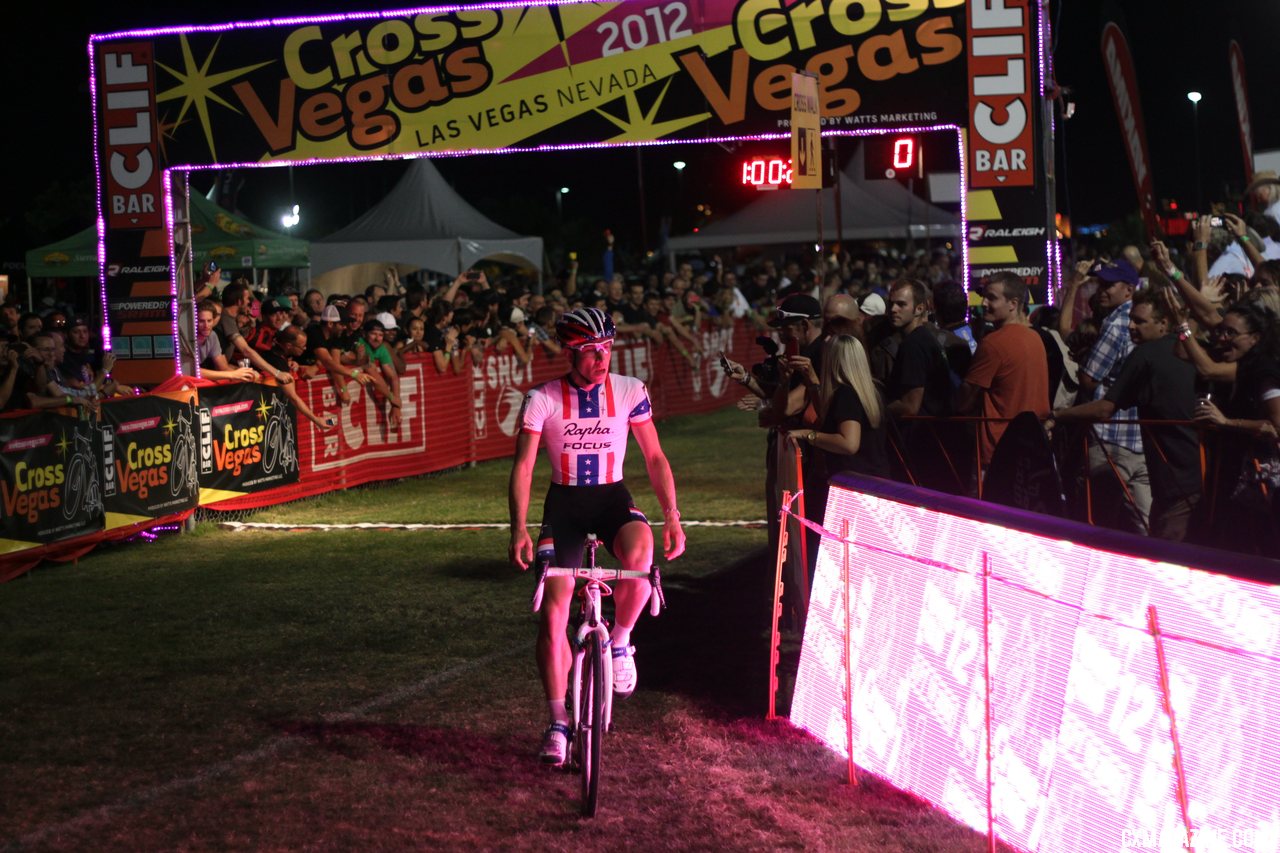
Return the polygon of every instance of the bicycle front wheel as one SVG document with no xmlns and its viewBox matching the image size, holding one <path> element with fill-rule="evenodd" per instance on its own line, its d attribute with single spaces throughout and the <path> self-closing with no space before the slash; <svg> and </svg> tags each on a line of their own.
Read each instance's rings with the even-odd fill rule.
<svg viewBox="0 0 1280 853">
<path fill-rule="evenodd" d="M 592 635 L 588 639 L 583 661 L 582 702 L 578 736 L 580 740 L 582 800 L 581 812 L 583 816 L 592 817 L 596 815 L 601 761 L 601 750 L 604 727 L 605 688 L 610 687 L 604 684 L 604 649 L 597 635 Z"/>
</svg>

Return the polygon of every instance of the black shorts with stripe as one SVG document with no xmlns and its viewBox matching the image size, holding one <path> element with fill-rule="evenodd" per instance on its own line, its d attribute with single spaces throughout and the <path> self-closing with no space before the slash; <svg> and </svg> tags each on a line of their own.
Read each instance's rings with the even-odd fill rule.
<svg viewBox="0 0 1280 853">
<path fill-rule="evenodd" d="M 538 542 L 540 548 L 547 539 L 553 540 L 555 548 L 555 565 L 564 568 L 577 568 L 582 566 L 584 547 L 588 533 L 595 533 L 602 544 L 613 554 L 613 542 L 624 525 L 634 521 L 647 523 L 647 517 L 636 506 L 624 482 L 585 486 L 551 485 L 545 500 Z"/>
</svg>

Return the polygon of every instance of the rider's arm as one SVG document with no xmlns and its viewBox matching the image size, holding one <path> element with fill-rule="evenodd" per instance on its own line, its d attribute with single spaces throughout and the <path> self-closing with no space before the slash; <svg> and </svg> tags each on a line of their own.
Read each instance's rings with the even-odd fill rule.
<svg viewBox="0 0 1280 853">
<path fill-rule="evenodd" d="M 509 550 L 510 561 L 522 569 L 527 568 L 533 557 L 533 545 L 527 529 L 527 519 L 530 490 L 540 434 L 522 431 L 517 436 L 516 449 L 509 482 L 509 503 L 511 540 Z"/>
<path fill-rule="evenodd" d="M 685 549 L 685 535 L 681 527 L 674 480 L 669 463 L 660 445 L 656 429 L 652 420 L 631 424 L 631 430 L 644 457 L 648 476 L 665 518 L 664 533 L 664 554 L 667 560 L 676 559 Z"/>
</svg>

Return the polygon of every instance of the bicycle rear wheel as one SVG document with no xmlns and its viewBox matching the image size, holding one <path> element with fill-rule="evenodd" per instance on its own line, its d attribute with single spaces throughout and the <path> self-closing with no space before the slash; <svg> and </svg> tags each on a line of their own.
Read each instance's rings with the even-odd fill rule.
<svg viewBox="0 0 1280 853">
<path fill-rule="evenodd" d="M 581 812 L 583 816 L 590 817 L 596 815 L 601 761 L 601 750 L 604 726 L 604 706 L 605 696 L 603 648 L 597 636 L 593 635 L 588 638 L 583 662 L 582 703 L 578 735 L 580 744 L 582 797 Z"/>
</svg>

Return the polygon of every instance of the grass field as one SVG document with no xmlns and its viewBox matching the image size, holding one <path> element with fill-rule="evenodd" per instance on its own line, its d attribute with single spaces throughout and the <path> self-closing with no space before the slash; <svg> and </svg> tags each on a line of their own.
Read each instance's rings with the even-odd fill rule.
<svg viewBox="0 0 1280 853">
<path fill-rule="evenodd" d="M 691 527 L 688 555 L 664 569 L 670 609 L 636 629 L 642 689 L 615 709 L 615 731 L 606 739 L 601 814 L 590 822 L 577 817 L 577 776 L 539 767 L 534 756 L 545 713 L 533 663 L 529 579 L 506 565 L 506 534 L 502 530 L 229 532 L 206 520 L 191 534 L 99 550 L 75 565 L 46 567 L 0 587 L 0 841 L 8 849 L 684 849 L 983 850 L 983 839 L 883 784 L 846 785 L 842 760 L 785 723 L 764 723 L 771 565 L 761 528 Z M 687 520 L 761 519 L 763 436 L 741 412 L 666 421 L 660 427 Z M 440 476 L 363 489 L 263 511 L 252 520 L 280 522 L 504 522 L 508 465 L 498 462 Z M 657 509 L 636 457 L 627 476 L 644 509 Z M 548 474 L 540 467 L 534 491 L 539 496 Z"/>
</svg>

